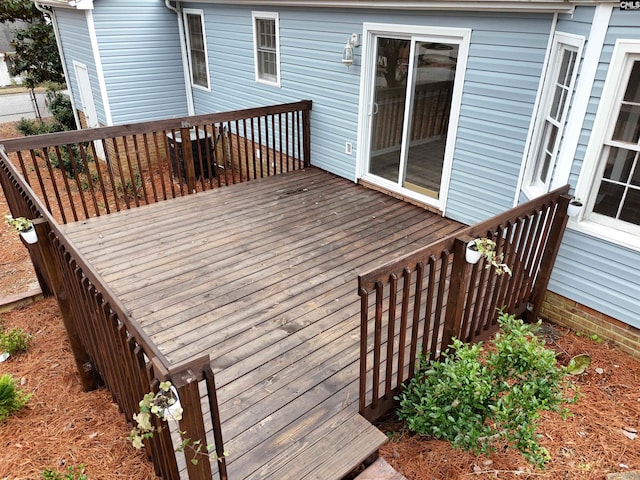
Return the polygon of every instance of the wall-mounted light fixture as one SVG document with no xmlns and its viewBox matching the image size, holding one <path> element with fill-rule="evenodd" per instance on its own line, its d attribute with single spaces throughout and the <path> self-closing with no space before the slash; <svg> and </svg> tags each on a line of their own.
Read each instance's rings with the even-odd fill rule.
<svg viewBox="0 0 640 480">
<path fill-rule="evenodd" d="M 342 63 L 348 68 L 353 64 L 354 56 L 354 48 L 359 47 L 359 36 L 357 33 L 353 33 L 347 42 L 343 50 L 342 59 Z"/>
</svg>

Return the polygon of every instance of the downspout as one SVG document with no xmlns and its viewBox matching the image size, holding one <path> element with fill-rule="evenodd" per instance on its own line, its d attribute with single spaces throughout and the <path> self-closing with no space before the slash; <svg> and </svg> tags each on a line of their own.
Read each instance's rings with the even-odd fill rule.
<svg viewBox="0 0 640 480">
<path fill-rule="evenodd" d="M 34 1 L 35 8 L 47 16 L 48 16 L 52 23 L 57 46 L 60 58 L 64 76 L 67 83 L 67 88 L 71 93 L 71 86 L 64 54 L 58 28 L 57 19 L 54 12 L 46 9 L 36 1 Z M 73 94 L 69 94 L 77 130 L 80 129 L 80 122 Z"/>
<path fill-rule="evenodd" d="M 182 16 L 179 6 L 180 2 L 176 1 L 176 7 L 173 7 L 170 3 L 171 0 L 165 0 L 165 6 L 172 11 L 176 13 L 179 31 L 181 55 L 183 64 L 183 69 L 186 97 L 187 101 L 188 113 L 190 115 L 195 115 L 193 95 L 191 88 L 191 78 L 190 67 L 188 59 L 184 28 Z"/>
</svg>

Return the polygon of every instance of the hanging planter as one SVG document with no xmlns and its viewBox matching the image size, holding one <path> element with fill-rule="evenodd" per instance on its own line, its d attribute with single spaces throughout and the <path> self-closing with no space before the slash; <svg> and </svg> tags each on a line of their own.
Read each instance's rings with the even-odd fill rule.
<svg viewBox="0 0 640 480">
<path fill-rule="evenodd" d="M 583 203 L 576 199 L 577 200 L 572 200 L 568 205 L 567 209 L 567 213 L 569 217 L 575 217 L 579 215 L 583 207 Z"/>
<path fill-rule="evenodd" d="M 29 220 L 24 217 L 20 217 L 14 218 L 10 215 L 6 215 L 5 218 L 6 223 L 14 228 L 20 235 L 26 243 L 31 244 L 35 244 L 38 240 L 37 234 L 31 220 Z"/>
<path fill-rule="evenodd" d="M 476 244 L 476 240 L 471 240 L 473 241 L 468 242 L 465 253 L 465 258 L 467 262 L 471 264 L 475 264 L 479 261 L 482 256 L 482 254 L 478 249 Z"/>
</svg>

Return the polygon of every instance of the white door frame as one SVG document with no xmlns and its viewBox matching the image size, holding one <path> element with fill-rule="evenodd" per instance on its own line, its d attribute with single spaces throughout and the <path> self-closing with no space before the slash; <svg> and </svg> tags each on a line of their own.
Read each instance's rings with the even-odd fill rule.
<svg viewBox="0 0 640 480">
<path fill-rule="evenodd" d="M 471 29 L 371 23 L 364 22 L 363 27 L 363 49 L 362 58 L 363 66 L 360 87 L 358 130 L 358 144 L 356 166 L 356 180 L 361 179 L 438 209 L 444 213 L 447 200 L 462 94 L 471 33 Z M 401 187 L 395 183 L 367 173 L 369 165 L 372 109 L 377 60 L 375 56 L 376 46 L 376 38 L 381 35 L 411 37 L 412 40 L 423 40 L 455 43 L 459 45 L 459 52 L 454 82 L 449 124 L 448 128 L 440 191 L 438 200 Z"/>
</svg>

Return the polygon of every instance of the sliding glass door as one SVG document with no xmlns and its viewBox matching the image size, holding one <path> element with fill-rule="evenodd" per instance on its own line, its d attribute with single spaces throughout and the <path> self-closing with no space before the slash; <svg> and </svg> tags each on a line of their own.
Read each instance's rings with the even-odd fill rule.
<svg viewBox="0 0 640 480">
<path fill-rule="evenodd" d="M 370 78 L 372 100 L 370 109 L 368 174 L 394 184 L 399 188 L 432 198 L 439 199 L 443 177 L 443 168 L 456 70 L 458 65 L 459 43 L 418 37 L 380 34 L 373 37 L 375 41 L 375 68 L 370 69 L 374 78 Z"/>
</svg>

